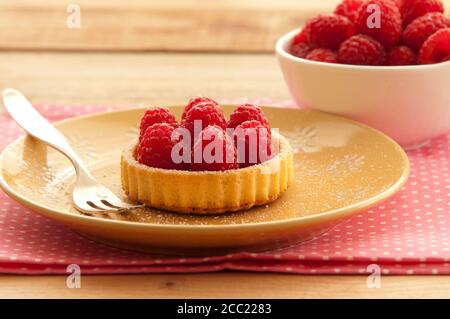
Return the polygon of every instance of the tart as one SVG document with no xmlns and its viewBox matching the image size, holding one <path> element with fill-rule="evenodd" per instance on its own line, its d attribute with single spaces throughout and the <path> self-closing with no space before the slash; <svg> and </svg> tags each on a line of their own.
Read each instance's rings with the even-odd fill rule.
<svg viewBox="0 0 450 319">
<path fill-rule="evenodd" d="M 247 209 L 257 205 L 265 205 L 279 198 L 286 190 L 293 181 L 293 153 L 288 140 L 273 129 L 270 133 L 270 147 L 273 151 L 269 159 L 263 162 L 250 165 L 227 166 L 222 170 L 197 170 L 192 166 L 176 166 L 158 165 L 162 167 L 149 166 L 142 159 L 140 144 L 147 136 L 141 134 L 139 140 L 132 143 L 123 151 L 121 159 L 121 176 L 122 188 L 130 200 L 142 203 L 150 207 L 181 213 L 206 214 L 216 214 Z M 165 129 L 173 124 L 154 124 L 153 128 L 161 128 Z M 147 134 L 151 134 L 151 129 L 144 128 Z M 158 160 L 163 156 L 158 155 Z"/>
<path fill-rule="evenodd" d="M 280 147 L 279 153 L 268 161 L 248 167 L 224 171 L 192 171 L 156 168 L 139 163 L 136 159 L 136 143 L 131 144 L 122 154 L 121 165 L 122 186 L 125 192 L 131 200 L 143 203 L 151 207 L 183 213 L 197 213 L 201 214 L 220 213 L 251 208 L 256 205 L 263 205 L 275 200 L 286 190 L 293 180 L 293 155 L 291 147 L 286 139 L 281 135 L 273 133 L 274 144 L 279 141 Z"/>
</svg>

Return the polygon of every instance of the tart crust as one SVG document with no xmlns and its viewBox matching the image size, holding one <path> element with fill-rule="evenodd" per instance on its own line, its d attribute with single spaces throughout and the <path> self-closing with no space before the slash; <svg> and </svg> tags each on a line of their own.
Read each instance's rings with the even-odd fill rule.
<svg viewBox="0 0 450 319">
<path fill-rule="evenodd" d="M 192 171 L 172 170 L 149 167 L 138 162 L 135 157 L 136 141 L 123 151 L 121 159 L 121 176 L 122 186 L 125 192 L 131 200 L 143 203 L 151 207 L 182 213 L 207 214 L 216 214 L 247 209 L 257 205 L 263 205 L 275 200 L 286 190 L 293 180 L 293 153 L 290 145 L 286 138 L 274 131 L 272 131 L 272 142 L 279 149 L 277 154 L 266 162 L 244 168 L 224 171 Z"/>
</svg>

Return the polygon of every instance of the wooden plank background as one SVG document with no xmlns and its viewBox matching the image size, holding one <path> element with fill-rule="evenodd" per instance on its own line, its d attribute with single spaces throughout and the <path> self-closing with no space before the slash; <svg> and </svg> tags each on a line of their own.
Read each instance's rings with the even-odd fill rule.
<svg viewBox="0 0 450 319">
<path fill-rule="evenodd" d="M 180 53 L 129 53 L 77 52 L 0 52 L 0 88 L 13 87 L 21 91 L 34 103 L 73 104 L 94 104 L 124 106 L 137 106 L 185 104 L 188 99 L 196 95 L 210 96 L 217 99 L 240 97 L 267 97 L 275 100 L 290 99 L 275 57 L 268 54 Z M 0 110 L 4 107 L 0 102 Z"/>
<path fill-rule="evenodd" d="M 309 17 L 320 12 L 331 12 L 339 0 L 284 0 L 280 1 L 252 0 L 96 0 L 59 1 L 49 0 L 0 0 L 0 49 L 43 50 L 101 50 L 124 51 L 210 51 L 233 52 L 269 52 L 273 50 L 274 42 L 280 35 L 301 25 Z M 79 29 L 67 28 L 67 21 L 69 14 L 66 9 L 71 2 L 79 6 L 81 15 L 81 25 Z M 450 0 L 444 0 L 449 9 Z"/>
<path fill-rule="evenodd" d="M 66 22 L 69 15 L 66 1 L 36 0 L 0 0 L 0 48 L 9 49 L 91 50 L 138 51 L 160 50 L 183 51 L 231 51 L 248 52 L 271 51 L 276 38 L 285 32 L 299 26 L 305 17 L 321 11 L 331 10 L 336 0 L 309 1 L 303 0 L 274 1 L 242 0 L 173 0 L 169 1 L 159 0 L 142 1 L 134 0 L 86 0 L 72 1 L 80 6 L 81 18 L 81 29 L 68 28 Z"/>
<path fill-rule="evenodd" d="M 0 0 L 0 49 L 51 50 L 107 50 L 122 51 L 126 50 L 141 51 L 163 50 L 180 51 L 265 52 L 273 50 L 274 42 L 280 35 L 301 25 L 307 17 L 320 12 L 331 12 L 339 0 L 290 0 L 276 1 L 254 0 L 148 0 L 79 0 L 70 2 L 49 0 Z M 79 4 L 81 15 L 81 27 L 77 29 L 68 28 L 66 22 L 69 15 L 66 7 L 71 3 Z"/>
</svg>

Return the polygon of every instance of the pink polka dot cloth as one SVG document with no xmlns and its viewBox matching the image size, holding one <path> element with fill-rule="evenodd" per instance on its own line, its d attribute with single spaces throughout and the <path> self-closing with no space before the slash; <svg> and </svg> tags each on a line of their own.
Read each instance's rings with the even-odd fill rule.
<svg viewBox="0 0 450 319">
<path fill-rule="evenodd" d="M 200 272 L 230 270 L 308 274 L 371 274 L 376 266 L 382 274 L 450 274 L 449 228 L 450 224 L 450 179 L 449 172 L 450 150 L 450 132 L 445 136 L 435 139 L 422 148 L 408 153 L 411 163 L 411 176 L 406 186 L 392 198 L 378 206 L 357 215 L 314 240 L 306 243 L 269 252 L 257 253 L 242 252 L 223 256 L 201 258 L 157 256 L 112 248 L 86 239 L 56 222 L 41 216 L 18 204 L 0 191 L 0 272 L 19 274 L 64 274 L 69 264 L 78 264 L 84 274 L 142 273 L 163 272 Z M 41 105 L 36 108 L 51 121 L 87 113 L 104 111 L 108 107 L 80 106 L 55 106 Z M 0 150 L 24 132 L 4 112 L 0 117 Z M 256 102 L 262 105 L 275 103 L 267 99 L 249 100 L 242 99 L 223 102 Z M 292 106 L 290 100 L 276 103 L 287 108 Z"/>
</svg>

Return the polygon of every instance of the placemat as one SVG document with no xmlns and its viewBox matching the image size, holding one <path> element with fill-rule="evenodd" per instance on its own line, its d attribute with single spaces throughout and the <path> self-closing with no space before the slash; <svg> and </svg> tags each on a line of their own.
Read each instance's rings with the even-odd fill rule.
<svg viewBox="0 0 450 319">
<path fill-rule="evenodd" d="M 383 274 L 450 274 L 450 253 L 448 229 L 450 222 L 450 179 L 449 172 L 450 150 L 450 133 L 430 142 L 422 148 L 407 152 L 411 162 L 411 176 L 404 188 L 394 197 L 380 205 L 357 215 L 314 240 L 298 245 L 264 253 L 243 252 L 221 256 L 201 258 L 158 256 L 117 249 L 94 242 L 84 238 L 57 222 L 41 216 L 18 204 L 0 190 L 0 272 L 20 274 L 65 274 L 69 264 L 78 264 L 83 274 L 141 273 L 164 272 L 202 272 L 227 270 L 236 270 L 266 272 L 283 272 L 303 274 L 368 274 L 377 269 Z M 112 108 L 104 106 L 60 106 L 38 105 L 37 109 L 51 121 L 93 112 L 100 112 Z M 0 150 L 19 136 L 24 133 L 6 113 L 0 116 Z M 256 99 L 240 99 L 221 101 L 227 103 L 253 102 L 262 105 L 275 104 L 286 107 L 293 107 L 292 101 L 277 102 L 260 98 Z"/>
</svg>

